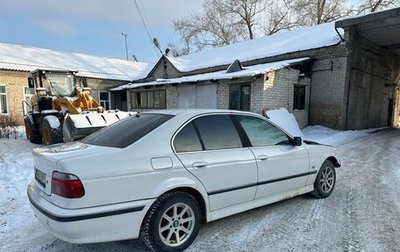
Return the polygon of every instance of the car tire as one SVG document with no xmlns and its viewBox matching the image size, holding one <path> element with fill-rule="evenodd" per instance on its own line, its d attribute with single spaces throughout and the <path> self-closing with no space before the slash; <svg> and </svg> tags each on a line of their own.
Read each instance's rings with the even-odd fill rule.
<svg viewBox="0 0 400 252">
<path fill-rule="evenodd" d="M 182 251 L 188 247 L 195 239 L 199 230 L 201 221 L 201 210 L 197 201 L 193 196 L 184 192 L 176 191 L 174 192 L 169 192 L 161 196 L 150 208 L 143 222 L 141 229 L 141 239 L 151 251 Z"/>
<path fill-rule="evenodd" d="M 329 196 L 332 192 L 335 186 L 336 182 L 336 174 L 334 165 L 328 160 L 326 160 L 322 165 L 318 173 L 314 183 L 314 190 L 311 194 L 313 197 L 318 198 L 325 198 Z"/>
<path fill-rule="evenodd" d="M 40 134 L 39 130 L 37 127 L 37 125 L 35 125 L 31 116 L 29 115 L 28 115 L 24 117 L 25 130 L 27 139 L 31 142 L 37 144 L 41 144 L 42 142 L 42 138 Z"/>
<path fill-rule="evenodd" d="M 47 116 L 43 119 L 42 132 L 42 140 L 43 144 L 48 145 L 50 145 L 63 142 L 62 132 L 61 125 L 59 120 L 56 116 L 51 115 Z M 53 125 L 55 121 L 57 125 L 55 128 L 56 125 Z"/>
</svg>

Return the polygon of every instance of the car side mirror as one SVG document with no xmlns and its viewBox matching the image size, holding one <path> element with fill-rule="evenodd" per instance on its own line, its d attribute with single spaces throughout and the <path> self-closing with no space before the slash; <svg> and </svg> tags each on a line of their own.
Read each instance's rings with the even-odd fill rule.
<svg viewBox="0 0 400 252">
<path fill-rule="evenodd" d="M 302 138 L 300 137 L 294 137 L 292 143 L 294 146 L 301 146 L 302 144 Z"/>
</svg>

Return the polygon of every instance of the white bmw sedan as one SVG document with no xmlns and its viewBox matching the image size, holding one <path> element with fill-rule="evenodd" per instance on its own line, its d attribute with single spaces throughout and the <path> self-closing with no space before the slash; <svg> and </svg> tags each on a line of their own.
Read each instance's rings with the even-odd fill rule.
<svg viewBox="0 0 400 252">
<path fill-rule="evenodd" d="M 318 198 L 328 197 L 334 189 L 336 178 L 335 168 L 340 166 L 333 148 L 304 140 L 300 137 L 291 135 L 262 116 L 247 112 L 224 110 L 168 110 L 162 111 L 139 113 L 91 135 L 81 141 L 33 150 L 35 179 L 28 185 L 28 195 L 33 211 L 42 224 L 56 236 L 65 241 L 75 243 L 88 243 L 141 238 L 150 249 L 156 251 L 180 251 L 188 247 L 194 240 L 201 224 L 302 194 L 309 193 Z"/>
</svg>

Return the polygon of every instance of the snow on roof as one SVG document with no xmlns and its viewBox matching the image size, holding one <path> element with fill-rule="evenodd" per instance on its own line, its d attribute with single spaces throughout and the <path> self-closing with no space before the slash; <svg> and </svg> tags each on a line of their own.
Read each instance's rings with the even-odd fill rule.
<svg viewBox="0 0 400 252">
<path fill-rule="evenodd" d="M 140 79 L 146 77 L 150 70 L 149 64 L 141 62 L 135 62 L 112 58 L 103 57 L 71 52 L 64 52 L 47 49 L 32 47 L 17 45 L 6 44 L 0 43 L 0 69 L 23 71 L 32 71 L 39 68 L 50 69 L 76 70 L 78 71 L 77 76 L 105 79 L 120 80 L 129 81 L 135 79 Z"/>
<path fill-rule="evenodd" d="M 335 22 L 302 28 L 286 32 L 282 32 L 256 39 L 242 42 L 226 46 L 200 51 L 200 52 L 179 57 L 168 57 L 171 63 L 181 72 L 185 72 L 217 66 L 226 65 L 232 63 L 236 58 L 242 62 L 293 52 L 335 45 L 340 43 L 341 41 L 335 29 Z M 341 34 L 343 34 L 343 29 L 338 29 Z"/>
<path fill-rule="evenodd" d="M 263 64 L 260 64 L 247 67 L 240 71 L 228 73 L 226 70 L 208 73 L 181 77 L 180 78 L 162 79 L 158 79 L 155 81 L 139 83 L 131 83 L 124 85 L 111 89 L 111 91 L 118 91 L 126 89 L 131 89 L 146 86 L 171 84 L 190 83 L 202 81 L 213 80 L 227 80 L 236 78 L 251 77 L 261 74 L 265 74 L 265 73 L 299 63 L 309 60 L 311 58 L 297 58 L 299 59 L 294 59 Z"/>
</svg>

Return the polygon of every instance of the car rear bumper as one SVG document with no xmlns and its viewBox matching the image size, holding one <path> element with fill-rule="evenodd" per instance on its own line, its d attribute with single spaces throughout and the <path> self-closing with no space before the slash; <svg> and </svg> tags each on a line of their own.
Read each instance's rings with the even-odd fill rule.
<svg viewBox="0 0 400 252">
<path fill-rule="evenodd" d="M 143 219 L 148 209 L 154 201 L 150 199 L 103 206 L 75 209 L 67 209 L 56 206 L 45 199 L 41 193 L 33 180 L 28 186 L 27 192 L 34 214 L 39 220 L 49 231 L 62 240 L 72 243 L 88 243 L 112 241 L 138 238 L 140 233 L 140 227 Z"/>
</svg>

